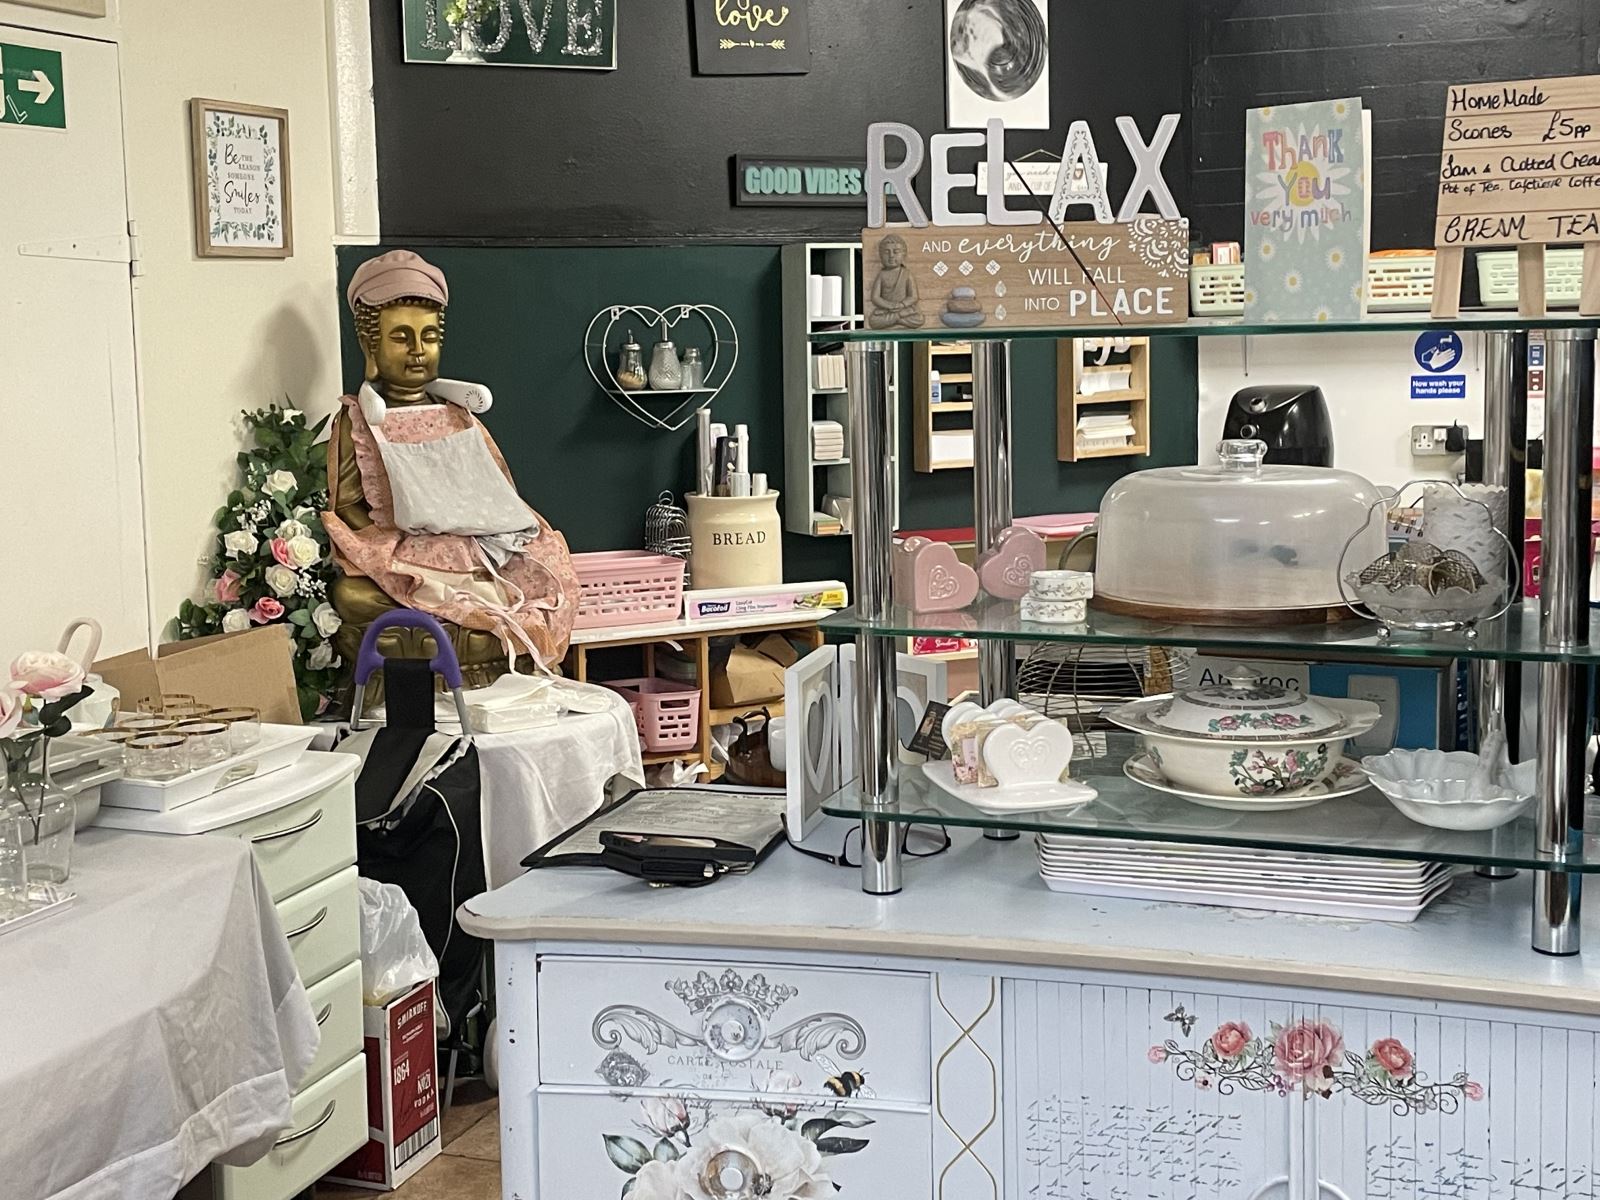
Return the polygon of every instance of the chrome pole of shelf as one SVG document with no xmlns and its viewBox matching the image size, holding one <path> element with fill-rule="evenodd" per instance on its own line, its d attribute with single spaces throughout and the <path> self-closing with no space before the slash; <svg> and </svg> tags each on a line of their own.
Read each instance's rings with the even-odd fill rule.
<svg viewBox="0 0 1600 1200">
<path fill-rule="evenodd" d="M 1007 341 L 977 341 L 973 343 L 974 451 L 974 514 L 976 549 L 979 556 L 991 548 L 1013 518 L 1012 454 L 1011 445 L 1011 343 Z M 1009 640 L 981 641 L 978 652 L 980 703 L 986 706 L 996 700 L 1015 696 L 1017 675 L 1016 648 Z M 986 830 L 985 836 L 991 840 L 1014 840 L 1020 835 L 1014 830 Z"/>
<path fill-rule="evenodd" d="M 1595 374 L 1593 330 L 1549 330 L 1547 334 L 1547 375 L 1544 452 L 1543 548 L 1540 603 L 1543 641 L 1566 650 L 1588 643 L 1592 532 L 1592 454 Z M 1591 722 L 1591 671 L 1585 666 L 1560 662 L 1541 664 L 1538 735 L 1539 783 L 1535 849 L 1540 858 L 1562 863 L 1582 863 L 1586 786 L 1585 760 Z M 1581 872 L 1556 870 L 1536 872 L 1532 947 L 1549 955 L 1573 955 L 1580 951 Z"/>
<path fill-rule="evenodd" d="M 1483 483 L 1508 489 L 1508 538 L 1520 533 L 1525 505 L 1527 410 L 1527 334 L 1518 332 L 1492 331 L 1486 334 Z M 1521 663 L 1479 659 L 1474 664 L 1476 729 L 1479 747 L 1487 733 L 1497 727 L 1504 731 L 1508 756 L 1513 763 L 1521 761 L 1520 733 L 1521 713 Z M 1515 869 L 1497 866 L 1479 866 L 1475 873 L 1494 880 L 1515 877 Z M 1507 563 L 1512 577 L 1520 573 L 1520 556 Z"/>
<path fill-rule="evenodd" d="M 881 342 L 864 342 L 847 346 L 853 497 L 852 547 L 855 607 L 864 619 L 887 619 L 892 602 L 890 584 L 893 541 L 893 462 L 889 440 L 888 381 L 895 346 Z M 864 809 L 891 813 L 898 807 L 895 768 L 898 759 L 895 720 L 897 698 L 895 646 L 893 640 L 862 631 L 856 639 L 855 702 L 857 760 Z M 872 895 L 890 895 L 901 891 L 901 855 L 896 823 L 881 819 L 862 819 L 862 889 Z"/>
</svg>

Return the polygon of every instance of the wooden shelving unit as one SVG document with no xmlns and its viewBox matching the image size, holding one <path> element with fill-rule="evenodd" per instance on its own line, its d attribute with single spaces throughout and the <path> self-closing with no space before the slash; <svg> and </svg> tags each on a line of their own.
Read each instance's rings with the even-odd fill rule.
<svg viewBox="0 0 1600 1200">
<path fill-rule="evenodd" d="M 1057 399 L 1058 461 L 1073 462 L 1104 458 L 1148 455 L 1150 442 L 1149 338 L 1133 338 L 1126 353 L 1114 353 L 1106 366 L 1085 364 L 1087 349 L 1097 339 L 1065 339 L 1057 342 Z M 1134 429 L 1133 441 L 1123 446 L 1081 448 L 1078 423 L 1085 414 L 1108 415 L 1125 413 Z M 1105 373 L 1126 371 L 1130 373 L 1129 386 L 1112 390 L 1084 393 L 1085 382 Z"/>
<path fill-rule="evenodd" d="M 790 244 L 782 250 L 782 279 L 784 314 L 784 411 L 785 477 L 782 484 L 785 530 L 811 536 L 843 536 L 816 531 L 813 521 L 827 495 L 850 497 L 853 489 L 849 444 L 850 404 L 847 387 L 817 388 L 814 361 L 820 347 L 808 341 L 808 335 L 837 328 L 842 331 L 862 328 L 860 242 Z M 843 279 L 844 307 L 853 311 L 837 316 L 814 316 L 809 313 L 807 283 L 808 275 L 833 275 Z M 811 423 L 815 420 L 835 420 L 846 429 L 846 457 L 836 460 L 816 460 L 812 454 Z M 892 455 L 898 460 L 898 380 L 891 375 L 888 387 L 891 427 L 889 439 Z M 899 504 L 897 486 L 892 502 L 897 521 Z M 821 352 L 842 355 L 842 347 Z"/>
<path fill-rule="evenodd" d="M 972 395 L 973 373 L 971 344 L 962 342 L 917 344 L 913 349 L 913 375 L 914 467 L 918 473 L 932 473 L 940 470 L 971 469 L 973 464 L 971 451 L 973 402 Z M 965 432 L 968 449 L 966 454 L 956 457 L 937 454 L 936 435 L 949 435 Z M 932 397 L 932 373 L 939 371 L 942 401 L 934 404 Z M 964 423 L 950 418 L 962 415 L 968 418 Z"/>
</svg>

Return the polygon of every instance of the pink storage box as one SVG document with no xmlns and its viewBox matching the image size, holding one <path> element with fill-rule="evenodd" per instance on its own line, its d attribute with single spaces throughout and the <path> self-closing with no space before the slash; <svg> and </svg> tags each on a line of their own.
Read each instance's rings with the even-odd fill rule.
<svg viewBox="0 0 1600 1200">
<path fill-rule="evenodd" d="M 644 678 L 604 682 L 605 686 L 619 693 L 628 702 L 634 713 L 643 749 L 651 754 L 692 749 L 698 741 L 700 710 L 700 688 L 661 678 Z"/>
<path fill-rule="evenodd" d="M 640 551 L 610 551 L 575 554 L 571 558 L 582 589 L 574 629 L 674 622 L 682 616 L 684 559 Z"/>
</svg>

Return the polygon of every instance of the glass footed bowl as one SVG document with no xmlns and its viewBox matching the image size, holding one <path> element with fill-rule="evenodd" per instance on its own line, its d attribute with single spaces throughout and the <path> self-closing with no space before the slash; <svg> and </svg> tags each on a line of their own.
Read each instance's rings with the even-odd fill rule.
<svg viewBox="0 0 1600 1200">
<path fill-rule="evenodd" d="M 1378 621 L 1388 628 L 1424 632 L 1465 630 L 1494 615 L 1504 606 L 1506 595 L 1506 584 L 1490 585 L 1471 591 L 1460 588 L 1448 588 L 1435 593 L 1420 585 L 1408 585 L 1393 590 L 1387 585 L 1379 583 L 1362 583 L 1357 575 L 1349 574 L 1345 582 L 1355 600 L 1368 608 Z"/>
</svg>

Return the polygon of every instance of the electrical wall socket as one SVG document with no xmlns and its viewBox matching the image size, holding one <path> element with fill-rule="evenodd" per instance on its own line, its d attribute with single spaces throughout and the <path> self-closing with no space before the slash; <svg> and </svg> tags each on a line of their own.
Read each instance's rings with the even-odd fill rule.
<svg viewBox="0 0 1600 1200">
<path fill-rule="evenodd" d="M 1449 427 L 1444 425 L 1413 425 L 1411 431 L 1411 449 L 1413 456 L 1446 456 L 1451 453 L 1446 448 L 1446 442 L 1449 432 Z"/>
</svg>

